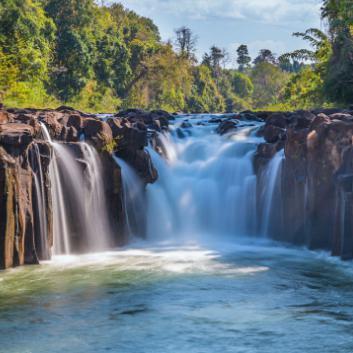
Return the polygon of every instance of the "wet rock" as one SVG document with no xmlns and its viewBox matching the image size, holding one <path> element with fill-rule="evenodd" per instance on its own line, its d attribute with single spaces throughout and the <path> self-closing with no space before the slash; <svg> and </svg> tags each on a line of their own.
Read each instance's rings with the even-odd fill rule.
<svg viewBox="0 0 353 353">
<path fill-rule="evenodd" d="M 211 118 L 208 122 L 211 124 L 220 124 L 223 120 L 224 119 L 217 117 L 213 117 L 215 118 Z"/>
<path fill-rule="evenodd" d="M 272 125 L 266 125 L 263 130 L 263 135 L 264 137 L 266 142 L 270 143 L 274 143 L 280 140 L 284 140 L 286 135 L 286 130 L 282 128 Z"/>
<path fill-rule="evenodd" d="M 192 128 L 192 124 L 191 123 L 187 121 L 183 121 L 180 127 L 184 129 L 188 129 Z"/>
<path fill-rule="evenodd" d="M 38 258 L 35 250 L 34 241 L 33 216 L 32 191 L 32 173 L 27 163 L 21 163 L 21 156 L 13 156 L 0 146 L 0 224 L 0 268 L 7 268 L 20 265 L 38 263 Z"/>
<path fill-rule="evenodd" d="M 256 114 L 250 111 L 240 113 L 237 117 L 234 117 L 237 119 L 249 121 L 255 121 L 262 122 L 263 120 Z"/>
<path fill-rule="evenodd" d="M 9 145 L 23 148 L 33 141 L 34 131 L 33 127 L 25 124 L 15 123 L 7 124 L 0 125 L 0 144 L 7 146 Z"/>
<path fill-rule="evenodd" d="M 84 125 L 84 119 L 81 115 L 77 114 L 71 114 L 68 118 L 66 124 L 67 127 L 74 127 L 77 131 L 81 131 L 83 129 Z"/>
<path fill-rule="evenodd" d="M 353 218 L 353 214 L 347 218 L 347 209 L 340 206 L 344 203 L 345 193 L 341 191 L 343 183 L 338 181 L 337 175 L 341 175 L 341 179 L 345 180 L 345 175 L 353 174 L 353 164 L 346 155 L 352 148 L 353 134 L 353 121 L 350 112 L 335 110 L 299 111 L 292 113 L 272 113 L 267 117 L 265 126 L 260 133 L 268 143 L 259 145 L 254 160 L 257 176 L 264 175 L 264 171 L 272 157 L 280 145 L 284 143 L 285 153 L 285 162 L 283 166 L 282 189 L 282 202 L 281 217 L 284 227 L 277 235 L 279 240 L 306 245 L 313 249 L 322 249 L 331 250 L 334 254 L 347 258 L 348 251 L 346 246 L 342 248 L 342 243 L 351 244 L 347 239 L 353 239 L 353 234 L 342 233 L 342 220 Z"/>
<path fill-rule="evenodd" d="M 187 135 L 185 131 L 179 128 L 176 129 L 176 134 L 178 138 L 182 139 L 187 137 Z"/>
<path fill-rule="evenodd" d="M 137 109 L 127 109 L 129 110 L 122 111 L 117 114 L 116 117 L 122 117 L 126 118 L 131 122 L 139 122 L 143 123 L 150 129 L 160 131 L 164 130 L 168 130 L 169 121 L 175 119 L 172 115 L 162 110 L 156 110 L 149 112 L 143 110 Z"/>
<path fill-rule="evenodd" d="M 8 112 L 4 111 L 1 111 L 0 109 L 0 124 L 5 124 L 9 122 L 10 122 L 10 116 Z"/>
<path fill-rule="evenodd" d="M 147 133 L 147 128 L 144 123 L 138 122 L 132 123 L 125 119 L 113 118 L 115 119 L 109 119 L 107 122 L 111 129 L 113 138 L 117 141 L 117 149 L 122 150 L 126 149 L 133 150 L 143 149 L 148 144 Z"/>
<path fill-rule="evenodd" d="M 113 139 L 112 131 L 109 125 L 105 122 L 98 119 L 88 118 L 84 120 L 84 124 L 83 128 L 84 134 L 87 140 L 91 141 L 96 148 L 100 149 L 107 145 L 111 143 Z"/>
<path fill-rule="evenodd" d="M 216 131 L 217 131 L 218 134 L 223 135 L 232 131 L 236 130 L 237 128 L 238 123 L 237 121 L 229 120 L 225 120 L 220 123 Z"/>
<path fill-rule="evenodd" d="M 287 127 L 288 123 L 286 115 L 283 113 L 274 113 L 267 118 L 266 123 L 267 125 L 271 125 L 284 129 Z"/>
</svg>

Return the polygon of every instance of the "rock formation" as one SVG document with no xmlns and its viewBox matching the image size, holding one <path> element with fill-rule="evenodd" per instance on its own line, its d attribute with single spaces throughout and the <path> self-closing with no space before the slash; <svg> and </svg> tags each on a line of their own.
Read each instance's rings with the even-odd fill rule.
<svg viewBox="0 0 353 353">
<path fill-rule="evenodd" d="M 352 206 L 353 184 L 353 111 L 325 110 L 301 111 L 289 113 L 269 113 L 264 117 L 266 122 L 260 132 L 266 141 L 260 144 L 254 161 L 258 177 L 258 183 L 261 184 L 266 166 L 277 151 L 284 148 L 285 156 L 281 178 L 281 201 L 278 212 L 278 229 L 273 236 L 278 240 L 305 245 L 312 249 L 323 249 L 331 251 L 333 255 L 340 256 L 345 259 L 353 259 L 353 210 Z"/>
<path fill-rule="evenodd" d="M 124 159 L 135 169 L 146 184 L 154 182 L 157 178 L 157 173 L 145 148 L 147 144 L 149 131 L 167 129 L 170 115 L 162 111 L 146 112 L 129 110 L 107 118 L 85 113 L 64 106 L 54 110 L 14 109 L 1 108 L 0 113 L 0 269 L 26 264 L 37 264 L 40 260 L 50 258 L 50 248 L 53 243 L 53 222 L 49 172 L 49 164 L 54 155 L 51 146 L 43 137 L 40 123 L 45 124 L 52 139 L 65 143 L 79 159 L 79 142 L 83 139 L 95 147 L 100 154 L 106 180 L 102 181 L 108 202 L 108 207 L 116 236 L 113 244 L 118 245 L 127 241 L 122 233 L 124 219 L 122 201 L 122 186 L 120 169 L 111 156 L 115 154 Z M 37 194 L 41 194 L 47 219 L 45 232 L 47 236 L 45 248 L 40 237 L 40 214 Z M 44 187 L 37 182 L 40 178 Z"/>
</svg>

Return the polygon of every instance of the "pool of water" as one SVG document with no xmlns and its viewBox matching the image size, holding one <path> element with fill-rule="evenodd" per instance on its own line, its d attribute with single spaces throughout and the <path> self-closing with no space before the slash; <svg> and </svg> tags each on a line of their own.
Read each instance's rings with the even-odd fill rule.
<svg viewBox="0 0 353 353">
<path fill-rule="evenodd" d="M 305 250 L 289 248 L 270 243 L 249 242 L 244 243 L 207 245 L 136 244 L 122 250 L 109 253 L 60 257 L 39 266 L 20 268 L 0 273 L 0 353 L 54 353 L 58 352 L 79 353 L 101 352 L 138 353 L 319 353 L 353 353 L 353 267 L 322 254 L 315 253 Z"/>
</svg>

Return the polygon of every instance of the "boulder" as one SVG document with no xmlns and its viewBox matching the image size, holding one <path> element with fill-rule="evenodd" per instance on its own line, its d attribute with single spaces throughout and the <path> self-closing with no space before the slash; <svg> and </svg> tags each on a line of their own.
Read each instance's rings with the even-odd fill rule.
<svg viewBox="0 0 353 353">
<path fill-rule="evenodd" d="M 284 140 L 286 136 L 286 130 L 282 128 L 272 125 L 265 125 L 264 129 L 263 130 L 263 135 L 266 142 L 271 143 L 275 143 L 280 140 Z"/>
<path fill-rule="evenodd" d="M 34 131 L 33 127 L 25 124 L 17 123 L 10 123 L 8 124 L 4 124 L 0 125 L 0 143 L 6 146 L 12 146 L 24 148 L 30 144 L 33 141 Z"/>
<path fill-rule="evenodd" d="M 184 120 L 180 126 L 182 129 L 188 129 L 192 128 L 192 125 L 189 121 L 185 120 L 185 122 Z"/>
<path fill-rule="evenodd" d="M 267 125 L 271 125 L 284 129 L 287 127 L 288 123 L 286 115 L 283 113 L 273 113 L 267 118 L 266 123 Z"/>
<path fill-rule="evenodd" d="M 86 139 L 90 141 L 99 149 L 100 149 L 107 145 L 111 143 L 113 139 L 112 131 L 109 125 L 105 122 L 98 119 L 88 118 L 84 120 L 83 130 Z"/>
<path fill-rule="evenodd" d="M 237 129 L 238 121 L 229 120 L 225 120 L 220 123 L 216 131 L 217 131 L 218 134 L 223 135 L 233 131 L 236 129 Z"/>
</svg>

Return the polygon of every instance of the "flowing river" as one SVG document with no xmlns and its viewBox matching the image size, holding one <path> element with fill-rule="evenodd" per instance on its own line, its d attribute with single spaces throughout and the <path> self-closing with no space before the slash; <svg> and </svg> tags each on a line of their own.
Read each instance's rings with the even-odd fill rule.
<svg viewBox="0 0 353 353">
<path fill-rule="evenodd" d="M 273 242 L 266 236 L 276 219 L 278 179 L 283 154 L 279 153 L 269 172 L 268 185 L 262 193 L 263 202 L 256 206 L 257 185 L 251 162 L 260 139 L 256 135 L 257 124 L 243 121 L 237 131 L 224 136 L 215 133 L 216 123 L 203 124 L 203 117 L 181 117 L 174 122 L 171 135 L 160 135 L 160 148 L 166 159 L 151 150 L 152 157 L 160 176 L 156 184 L 148 186 L 146 197 L 130 197 L 134 190 L 126 190 L 126 203 L 146 202 L 147 222 L 147 241 L 133 240 L 128 247 L 108 252 L 74 255 L 55 256 L 53 260 L 40 265 L 15 269 L 0 273 L 0 353 L 99 353 L 103 352 L 126 353 L 353 353 L 353 267 L 322 253 L 287 246 Z M 134 174 L 125 166 L 125 175 L 131 175 L 130 182 L 124 182 L 125 188 L 133 188 Z M 134 205 L 127 205 L 129 221 L 136 218 Z"/>
</svg>

